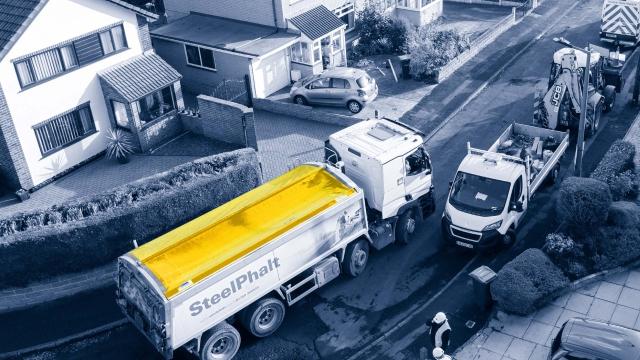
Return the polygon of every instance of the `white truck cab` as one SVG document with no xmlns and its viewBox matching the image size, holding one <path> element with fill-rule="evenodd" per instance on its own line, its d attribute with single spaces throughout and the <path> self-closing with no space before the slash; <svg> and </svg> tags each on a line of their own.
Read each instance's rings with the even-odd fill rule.
<svg viewBox="0 0 640 360">
<path fill-rule="evenodd" d="M 435 209 L 433 193 L 431 161 L 424 145 L 424 134 L 418 130 L 400 122 L 384 118 L 366 120 L 332 134 L 325 144 L 325 161 L 341 168 L 348 177 L 364 190 L 370 220 L 373 224 L 372 236 L 374 247 L 381 248 L 393 241 L 407 242 L 415 228 L 416 220 L 426 218 Z"/>
<path fill-rule="evenodd" d="M 508 127 L 495 143 L 487 150 L 474 149 L 468 144 L 467 155 L 462 161 L 452 182 L 442 218 L 442 232 L 446 242 L 474 250 L 487 250 L 502 245 L 511 245 L 515 240 L 515 232 L 527 210 L 532 196 L 540 187 L 546 178 L 552 184 L 558 177 L 560 159 L 568 146 L 568 134 L 562 132 L 520 124 L 514 124 Z"/>
</svg>

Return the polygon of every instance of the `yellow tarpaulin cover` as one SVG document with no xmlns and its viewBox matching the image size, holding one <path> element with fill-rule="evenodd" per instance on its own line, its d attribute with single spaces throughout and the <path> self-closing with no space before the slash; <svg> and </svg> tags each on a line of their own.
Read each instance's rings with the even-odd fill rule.
<svg viewBox="0 0 640 360">
<path fill-rule="evenodd" d="M 166 297 L 170 298 L 178 293 L 181 285 L 189 281 L 194 284 L 265 244 L 292 228 L 335 204 L 340 198 L 353 194 L 355 190 L 347 186 L 327 171 L 320 167 L 309 165 L 302 165 L 246 193 L 138 248 L 131 251 L 132 255 L 151 271 L 164 287 Z"/>
</svg>

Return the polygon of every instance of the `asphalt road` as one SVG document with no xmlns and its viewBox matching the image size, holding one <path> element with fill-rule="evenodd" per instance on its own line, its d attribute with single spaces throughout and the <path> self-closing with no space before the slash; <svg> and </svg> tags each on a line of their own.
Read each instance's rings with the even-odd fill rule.
<svg viewBox="0 0 640 360">
<path fill-rule="evenodd" d="M 363 349 L 362 358 L 414 359 L 426 343 L 423 324 L 435 311 L 445 310 L 450 314 L 454 327 L 454 345 L 458 345 L 479 328 L 486 319 L 486 312 L 476 308 L 470 296 L 470 283 L 465 275 L 458 277 L 444 294 L 424 309 L 417 311 L 467 265 L 471 269 L 484 263 L 496 270 L 524 249 L 541 244 L 545 234 L 555 227 L 553 204 L 554 188 L 545 189 L 533 199 L 526 221 L 520 230 L 518 243 L 510 250 L 496 255 L 475 258 L 471 253 L 443 249 L 440 242 L 439 217 L 445 200 L 447 185 L 465 154 L 467 141 L 480 148 L 488 147 L 510 122 L 531 123 L 533 94 L 536 87 L 545 88 L 552 54 L 559 47 L 549 39 L 562 35 L 576 44 L 597 43 L 601 2 L 597 0 L 585 0 L 515 62 L 492 84 L 442 128 L 429 142 L 428 147 L 433 159 L 437 204 L 437 212 L 419 226 L 413 242 L 406 246 L 394 246 L 372 254 L 367 270 L 361 277 L 352 280 L 340 279 L 296 304 L 289 310 L 282 328 L 271 338 L 256 340 L 243 334 L 243 345 L 238 359 L 344 359 Z M 79 322 L 90 324 L 99 320 L 106 322 L 118 319 L 111 289 L 102 289 L 63 302 L 28 310 L 20 314 L 0 315 L 0 324 L 13 324 L 19 320 L 38 324 L 45 331 L 49 326 L 63 327 Z M 143 337 L 127 325 L 100 336 L 34 356 L 38 359 L 57 358 L 80 359 L 160 359 Z M 603 118 L 602 130 L 589 144 L 585 165 L 586 169 L 592 168 L 613 140 L 620 137 L 634 117 L 637 110 L 629 106 L 631 79 L 624 92 L 618 95 L 617 109 Z M 29 324 L 16 328 L 3 325 L 0 329 L 0 352 L 17 348 L 26 343 L 24 330 L 29 329 L 29 337 L 38 337 Z M 378 345 L 368 349 L 364 348 L 404 319 L 410 319 Z M 563 161 L 565 176 L 572 157 L 572 151 Z M 539 18 L 551 24 L 559 18 Z M 188 354 L 178 353 L 176 358 L 189 359 Z M 464 326 L 470 320 L 476 324 L 470 328 Z M 416 120 L 415 124 L 426 127 L 425 123 Z"/>
</svg>

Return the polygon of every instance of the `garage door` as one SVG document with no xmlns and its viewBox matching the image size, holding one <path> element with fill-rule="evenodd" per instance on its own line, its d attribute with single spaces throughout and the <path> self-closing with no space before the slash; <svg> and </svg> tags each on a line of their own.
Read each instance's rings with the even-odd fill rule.
<svg viewBox="0 0 640 360">
<path fill-rule="evenodd" d="M 287 55 L 287 50 L 285 49 L 262 60 L 254 69 L 254 74 L 256 94 L 257 97 L 265 97 L 287 86 L 290 82 L 289 63 Z"/>
</svg>

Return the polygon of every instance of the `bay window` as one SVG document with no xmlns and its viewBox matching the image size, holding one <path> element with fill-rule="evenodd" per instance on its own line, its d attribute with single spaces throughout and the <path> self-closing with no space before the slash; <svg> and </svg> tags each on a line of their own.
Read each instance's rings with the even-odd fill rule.
<svg viewBox="0 0 640 360">
<path fill-rule="evenodd" d="M 299 43 L 293 44 L 290 48 L 291 56 L 291 60 L 295 62 L 306 64 L 311 64 L 311 59 L 309 47 L 309 43 L 300 41 Z"/>
<path fill-rule="evenodd" d="M 137 113 L 142 125 L 144 125 L 158 118 L 171 111 L 176 109 L 175 98 L 172 85 L 169 86 L 148 95 L 136 101 L 132 104 L 133 108 L 133 111 Z"/>
</svg>

